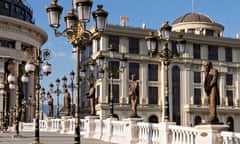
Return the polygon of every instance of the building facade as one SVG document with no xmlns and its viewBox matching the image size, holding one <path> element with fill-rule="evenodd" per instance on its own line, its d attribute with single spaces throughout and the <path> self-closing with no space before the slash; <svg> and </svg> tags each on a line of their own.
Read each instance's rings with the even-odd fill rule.
<svg viewBox="0 0 240 144">
<path fill-rule="evenodd" d="M 184 40 L 186 40 L 186 48 L 184 54 L 179 58 L 171 58 L 168 73 L 169 79 L 169 100 L 170 120 L 180 125 L 190 126 L 199 124 L 200 122 L 208 120 L 209 111 L 208 106 L 208 98 L 204 91 L 204 80 L 205 76 L 203 64 L 203 61 L 208 60 L 212 62 L 214 67 L 219 71 L 219 79 L 220 103 L 217 107 L 218 116 L 220 121 L 226 124 L 230 125 L 230 129 L 236 131 L 240 131 L 240 125 L 237 125 L 240 121 L 239 111 L 240 73 L 239 65 L 240 43 L 239 39 L 229 38 L 223 36 L 224 28 L 223 26 L 215 22 L 207 15 L 195 13 L 189 13 L 176 19 L 172 24 L 172 29 L 168 43 L 168 47 L 174 55 L 176 52 L 176 45 L 179 35 L 182 35 Z M 130 76 L 132 73 L 136 74 L 140 89 L 139 88 L 138 111 L 138 115 L 146 121 L 153 122 L 160 122 L 162 119 L 162 115 L 164 100 L 164 65 L 159 57 L 151 57 L 148 52 L 145 38 L 149 31 L 154 31 L 157 35 L 157 30 L 142 28 L 127 27 L 127 26 L 108 25 L 101 38 L 92 42 L 86 49 L 83 55 L 83 64 L 87 64 L 88 60 L 96 58 L 110 47 L 110 45 L 127 58 L 127 66 L 124 71 L 115 73 L 113 79 L 113 91 L 114 113 L 121 119 L 128 118 L 131 114 L 131 110 L 129 105 L 128 89 L 130 82 Z M 95 78 L 96 97 L 97 101 L 96 108 L 97 114 L 102 118 L 108 117 L 110 110 L 109 104 L 110 86 L 110 81 L 107 70 L 104 74 L 104 78 L 98 78 L 99 73 L 96 70 L 93 72 L 88 71 L 87 75 Z M 113 66 L 113 69 L 118 69 L 120 53 L 113 59 L 105 58 L 106 67 Z M 86 82 L 83 81 L 81 86 L 82 90 L 82 107 L 85 107 L 88 101 L 84 95 L 88 89 Z M 164 46 L 164 41 L 158 41 L 158 50 Z"/>
<path fill-rule="evenodd" d="M 34 24 L 33 13 L 30 7 L 25 4 L 22 0 L 1 0 L 0 3 L 0 50 L 0 80 L 1 84 L 4 84 L 4 90 L 6 93 L 6 99 L 1 93 L 0 100 L 0 111 L 3 115 L 8 117 L 10 114 L 10 112 L 16 103 L 16 90 L 10 90 L 8 86 L 9 84 L 7 81 L 7 76 L 11 73 L 15 75 L 18 80 L 14 83 L 19 85 L 19 107 L 21 107 L 23 100 L 27 100 L 24 102 L 27 103 L 27 108 L 24 112 L 26 116 L 24 121 L 31 121 L 35 115 L 33 115 L 34 109 L 33 109 L 35 98 L 35 79 L 33 74 L 29 76 L 29 82 L 25 84 L 21 82 L 21 76 L 25 73 L 24 66 L 28 60 L 36 60 L 36 49 L 41 47 L 47 40 L 47 33 L 43 30 Z M 29 101 L 32 97 L 31 102 Z"/>
</svg>

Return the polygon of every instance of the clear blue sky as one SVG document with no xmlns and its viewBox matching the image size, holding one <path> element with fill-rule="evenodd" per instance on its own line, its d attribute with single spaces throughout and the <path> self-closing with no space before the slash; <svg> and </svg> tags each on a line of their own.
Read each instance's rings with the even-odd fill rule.
<svg viewBox="0 0 240 144">
<path fill-rule="evenodd" d="M 240 18 L 239 14 L 240 2 L 239 0 L 195 0 L 192 6 L 192 0 L 152 0 L 148 1 L 144 0 L 93 0 L 94 4 L 91 10 L 96 10 L 96 4 L 103 4 L 105 10 L 109 11 L 108 22 L 110 24 L 120 25 L 120 16 L 127 16 L 129 19 L 126 24 L 133 27 L 141 27 L 142 23 L 145 22 L 148 28 L 155 29 L 159 29 L 161 25 L 164 21 L 168 21 L 171 23 L 176 19 L 184 14 L 192 12 L 205 14 L 209 16 L 217 23 L 221 24 L 225 27 L 224 36 L 229 37 L 235 38 L 236 34 L 240 32 Z M 53 68 L 53 73 L 47 77 L 45 76 L 41 82 L 43 86 L 47 89 L 50 82 L 55 82 L 57 77 L 62 78 L 65 74 L 67 77 L 71 70 L 75 70 L 75 60 L 74 55 L 70 52 L 72 51 L 72 47 L 65 38 L 58 38 L 54 37 L 52 30 L 48 25 L 47 14 L 45 10 L 46 5 L 50 5 L 51 0 L 26 0 L 33 9 L 34 16 L 36 25 L 43 29 L 47 32 L 49 37 L 47 42 L 43 46 L 43 48 L 50 48 L 53 52 L 53 56 L 49 63 L 51 63 Z M 67 14 L 72 4 L 71 0 L 58 0 L 58 4 L 64 7 L 61 26 L 58 30 L 62 31 L 65 25 L 63 21 L 63 16 Z M 87 25 L 91 26 L 93 20 Z M 60 97 L 62 103 L 63 96 Z"/>
</svg>

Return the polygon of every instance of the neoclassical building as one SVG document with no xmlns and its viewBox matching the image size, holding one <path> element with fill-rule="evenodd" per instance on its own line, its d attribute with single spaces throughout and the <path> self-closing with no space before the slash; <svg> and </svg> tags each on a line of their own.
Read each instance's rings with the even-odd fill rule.
<svg viewBox="0 0 240 144">
<path fill-rule="evenodd" d="M 207 60 L 212 61 L 213 65 L 219 72 L 219 79 L 220 103 L 217 107 L 218 116 L 221 122 L 230 125 L 230 129 L 236 131 L 240 131 L 240 107 L 239 103 L 240 81 L 240 71 L 239 67 L 240 57 L 240 39 L 223 37 L 224 27 L 220 24 L 216 23 L 213 19 L 206 15 L 195 13 L 188 13 L 179 17 L 171 24 L 172 28 L 168 43 L 168 47 L 174 54 L 176 51 L 176 44 L 178 36 L 181 34 L 186 41 L 184 54 L 179 58 L 171 58 L 168 72 L 169 80 L 169 100 L 170 120 L 180 125 L 190 126 L 198 124 L 203 121 L 207 121 L 209 113 L 208 104 L 208 98 L 204 91 L 204 80 L 205 74 L 204 72 L 203 61 Z M 113 79 L 113 98 L 114 112 L 120 120 L 129 117 L 131 112 L 128 95 L 128 89 L 130 82 L 130 76 L 132 73 L 136 74 L 140 89 L 140 94 L 138 102 L 138 115 L 144 119 L 144 121 L 157 122 L 161 121 L 162 117 L 164 98 L 164 65 L 159 57 L 151 57 L 148 53 L 145 37 L 147 36 L 149 31 L 153 31 L 157 34 L 157 30 L 124 26 L 112 25 L 108 25 L 101 38 L 92 42 L 86 49 L 83 55 L 83 64 L 87 64 L 91 59 L 95 59 L 112 45 L 119 53 L 123 53 L 127 60 L 127 66 L 124 71 L 115 73 Z M 96 71 L 92 72 L 88 71 L 88 76 L 94 76 L 95 80 L 97 102 L 96 107 L 97 114 L 102 118 L 108 117 L 110 110 L 109 103 L 110 89 L 110 81 L 107 70 L 104 74 L 104 78 L 98 78 L 99 73 Z M 110 65 L 116 70 L 120 64 L 119 60 L 120 54 L 113 59 L 105 58 L 106 68 Z M 87 92 L 88 88 L 86 82 L 81 82 L 83 107 L 87 107 L 87 100 L 84 94 Z M 164 46 L 163 41 L 158 41 L 158 49 Z"/>
<path fill-rule="evenodd" d="M 14 83 L 19 85 L 19 108 L 21 107 L 23 99 L 25 99 L 27 103 L 27 109 L 25 112 L 26 116 L 24 121 L 30 121 L 34 118 L 32 106 L 35 103 L 29 103 L 30 98 L 32 98 L 32 102 L 34 102 L 35 96 L 34 97 L 35 85 L 35 79 L 33 75 L 29 75 L 29 83 L 21 83 L 21 76 L 25 73 L 24 66 L 28 60 L 32 59 L 36 59 L 36 48 L 40 48 L 47 40 L 47 33 L 43 30 L 34 24 L 33 13 L 31 8 L 25 3 L 21 0 L 1 0 L 0 3 L 0 80 L 1 84 L 4 84 L 4 90 L 6 93 L 6 100 L 1 92 L 0 99 L 0 106 L 1 118 L 5 116 L 9 116 L 11 109 L 16 103 L 16 90 L 10 90 L 8 86 L 9 84 L 7 81 L 7 76 L 11 73 L 15 75 L 18 80 Z"/>
</svg>

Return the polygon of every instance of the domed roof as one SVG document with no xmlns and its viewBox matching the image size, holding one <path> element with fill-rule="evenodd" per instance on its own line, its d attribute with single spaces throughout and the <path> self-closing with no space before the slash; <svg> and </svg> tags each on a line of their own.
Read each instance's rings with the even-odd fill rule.
<svg viewBox="0 0 240 144">
<path fill-rule="evenodd" d="M 203 22 L 210 23 L 214 23 L 214 21 L 208 16 L 203 14 L 195 13 L 188 13 L 176 19 L 173 23 L 174 24 L 189 22 Z"/>
</svg>

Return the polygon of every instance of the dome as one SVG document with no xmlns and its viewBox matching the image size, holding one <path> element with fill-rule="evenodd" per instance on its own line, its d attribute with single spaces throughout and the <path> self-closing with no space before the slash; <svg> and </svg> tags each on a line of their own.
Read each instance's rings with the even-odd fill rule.
<svg viewBox="0 0 240 144">
<path fill-rule="evenodd" d="M 214 23 L 214 21 L 208 16 L 203 14 L 195 13 L 188 13 L 176 19 L 173 23 L 174 24 L 189 22 L 203 22 L 210 23 Z"/>
</svg>

